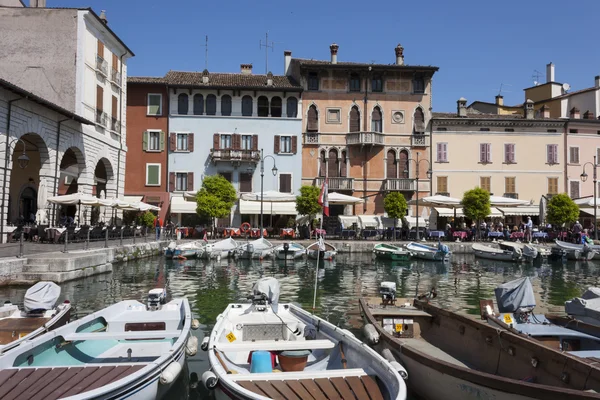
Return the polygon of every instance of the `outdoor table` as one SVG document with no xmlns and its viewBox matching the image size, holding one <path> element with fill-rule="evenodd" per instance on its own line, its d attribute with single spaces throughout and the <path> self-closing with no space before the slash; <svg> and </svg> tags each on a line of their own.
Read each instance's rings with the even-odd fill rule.
<svg viewBox="0 0 600 400">
<path fill-rule="evenodd" d="M 318 235 L 323 236 L 321 237 L 325 238 L 326 232 L 326 230 L 325 229 L 321 229 L 317 228 L 313 230 L 312 235 L 316 237 Z"/>
<path fill-rule="evenodd" d="M 371 237 L 376 237 L 379 235 L 379 231 L 376 229 L 365 229 L 362 231 L 362 235 L 364 239 L 367 239 Z"/>
<path fill-rule="evenodd" d="M 523 239 L 525 235 L 524 234 L 523 232 L 512 232 L 510 236 L 510 239 Z"/>
<path fill-rule="evenodd" d="M 443 231 L 430 231 L 429 236 L 431 238 L 436 238 L 440 239 L 445 237 L 445 232 Z"/>
<path fill-rule="evenodd" d="M 547 239 L 548 237 L 548 233 L 544 232 L 536 232 L 532 234 L 533 238 L 540 238 Z"/>
<path fill-rule="evenodd" d="M 261 237 L 260 236 L 260 229 L 258 228 L 252 228 L 249 233 L 250 233 L 250 237 L 257 238 Z M 268 235 L 267 229 L 263 229 L 263 237 L 269 236 Z"/>
<path fill-rule="evenodd" d="M 294 228 L 282 228 L 281 227 L 279 236 L 282 238 L 287 238 L 287 237 L 291 238 L 295 238 L 295 232 Z"/>
<path fill-rule="evenodd" d="M 13 241 L 13 232 L 18 228 L 15 226 L 7 226 L 9 227 L 5 227 L 5 228 L 7 235 L 7 242 L 10 242 L 12 239 Z"/>
<path fill-rule="evenodd" d="M 468 233 L 464 231 L 456 231 L 453 233 L 453 237 L 462 240 L 467 239 L 468 235 Z"/>
<path fill-rule="evenodd" d="M 354 230 L 342 230 L 341 233 L 342 238 L 355 238 L 356 234 L 356 231 Z"/>
<path fill-rule="evenodd" d="M 488 238 L 502 238 L 504 237 L 504 233 L 502 232 L 495 232 L 491 231 L 493 232 L 488 232 Z"/>
<path fill-rule="evenodd" d="M 50 227 L 45 229 L 47 236 L 49 241 L 56 243 L 62 234 L 62 233 L 66 231 L 66 228 L 54 227 Z"/>
</svg>

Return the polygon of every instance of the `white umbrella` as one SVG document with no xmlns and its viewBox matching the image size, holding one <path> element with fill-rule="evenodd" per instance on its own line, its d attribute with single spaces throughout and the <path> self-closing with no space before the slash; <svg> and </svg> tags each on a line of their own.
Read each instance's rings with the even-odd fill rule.
<svg viewBox="0 0 600 400">
<path fill-rule="evenodd" d="M 85 205 L 89 206 L 102 205 L 111 205 L 107 201 L 88 194 L 78 192 L 72 194 L 52 197 L 48 198 L 48 202 L 53 204 L 68 205 Z"/>
<path fill-rule="evenodd" d="M 594 207 L 594 198 L 592 197 L 587 197 L 585 198 L 581 198 L 574 200 L 575 203 L 580 206 L 590 207 Z M 596 198 L 596 205 L 600 207 L 600 198 Z"/>
<path fill-rule="evenodd" d="M 490 205 L 493 207 L 512 207 L 529 205 L 532 203 L 527 200 L 522 200 L 510 198 L 499 196 L 490 196 Z"/>
<path fill-rule="evenodd" d="M 327 197 L 329 204 L 334 204 L 347 205 L 364 203 L 364 200 L 360 198 L 339 193 L 335 192 L 330 192 Z"/>
<path fill-rule="evenodd" d="M 288 193 L 283 193 L 275 191 L 264 191 L 262 194 L 263 202 L 296 202 L 296 196 L 292 194 Z M 241 200 L 252 201 L 261 201 L 261 192 L 256 192 L 254 193 L 245 193 L 241 195 Z M 195 194 L 194 197 L 195 200 Z"/>
<path fill-rule="evenodd" d="M 130 203 L 128 207 L 122 209 L 126 210 L 130 210 L 149 211 L 160 211 L 160 207 L 159 207 L 146 203 L 139 201 L 141 202 L 134 202 Z"/>
<path fill-rule="evenodd" d="M 539 220 L 540 224 L 546 223 L 545 222 L 547 206 L 547 198 L 543 195 L 540 200 L 539 209 Z"/>
<path fill-rule="evenodd" d="M 428 196 L 421 198 L 419 198 L 418 203 L 420 206 L 429 207 L 436 207 L 453 208 L 457 208 L 461 207 L 461 200 L 456 198 L 440 195 L 436 195 L 432 196 Z M 416 199 L 408 201 L 408 205 L 416 205 Z"/>
<path fill-rule="evenodd" d="M 128 207 L 130 207 L 130 203 L 125 201 L 121 199 L 116 198 L 112 198 L 107 200 L 110 202 L 110 207 L 120 209 L 125 209 Z"/>
<path fill-rule="evenodd" d="M 47 224 L 47 211 L 46 213 L 48 195 L 47 197 L 47 190 L 46 179 L 41 176 L 38 188 L 37 197 L 37 207 L 36 220 L 39 224 L 43 224 L 43 225 Z"/>
</svg>

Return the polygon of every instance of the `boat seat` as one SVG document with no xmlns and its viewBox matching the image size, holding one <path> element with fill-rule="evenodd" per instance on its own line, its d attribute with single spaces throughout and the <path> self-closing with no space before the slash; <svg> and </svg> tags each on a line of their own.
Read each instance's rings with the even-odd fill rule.
<svg viewBox="0 0 600 400">
<path fill-rule="evenodd" d="M 228 379 L 235 381 L 262 381 L 285 380 L 316 379 L 320 378 L 351 377 L 359 377 L 367 375 L 363 368 L 352 368 L 350 369 L 342 369 L 318 371 L 308 370 L 293 372 L 271 372 L 256 374 L 257 373 L 241 374 L 234 374 L 228 375 Z"/>
<path fill-rule="evenodd" d="M 112 339 L 119 340 L 135 340 L 152 339 L 173 338 L 181 336 L 181 331 L 133 331 L 131 332 L 109 332 L 75 333 L 61 335 L 65 341 L 103 340 L 108 340 Z"/>
<path fill-rule="evenodd" d="M 242 342 L 244 341 L 230 343 L 224 342 L 220 342 L 215 345 L 216 349 L 223 352 L 250 351 L 256 351 L 260 350 L 273 351 L 316 349 L 332 349 L 335 345 L 334 341 L 326 340 L 301 340 L 285 341 L 267 340 L 251 342 L 250 341 Z"/>
</svg>

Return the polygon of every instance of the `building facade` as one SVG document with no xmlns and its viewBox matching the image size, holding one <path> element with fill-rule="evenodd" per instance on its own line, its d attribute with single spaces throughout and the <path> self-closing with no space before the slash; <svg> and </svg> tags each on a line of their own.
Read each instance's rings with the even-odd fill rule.
<svg viewBox="0 0 600 400">
<path fill-rule="evenodd" d="M 301 83 L 303 90 L 303 120 L 302 183 L 306 185 L 320 185 L 327 176 L 330 191 L 338 191 L 366 199 L 365 203 L 354 207 L 330 206 L 331 215 L 350 214 L 384 214 L 383 199 L 386 192 L 401 191 L 408 200 L 418 191 L 421 197 L 430 193 L 430 181 L 428 177 L 430 136 L 426 128 L 431 116 L 431 104 L 432 78 L 438 67 L 405 65 L 402 45 L 395 48 L 396 62 L 390 65 L 347 62 L 338 62 L 338 45 L 333 43 L 330 47 L 330 61 L 322 61 L 291 58 L 291 51 L 284 54 L 286 74 Z"/>
</svg>

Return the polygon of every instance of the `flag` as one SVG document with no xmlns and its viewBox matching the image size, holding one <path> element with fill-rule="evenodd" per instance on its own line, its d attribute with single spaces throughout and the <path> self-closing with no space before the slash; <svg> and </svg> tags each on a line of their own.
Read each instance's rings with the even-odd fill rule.
<svg viewBox="0 0 600 400">
<path fill-rule="evenodd" d="M 320 195 L 318 201 L 318 202 L 323 208 L 323 213 L 325 216 L 329 216 L 329 212 L 328 193 L 328 182 L 327 178 L 326 178 L 322 185 Z"/>
<path fill-rule="evenodd" d="M 203 238 L 204 242 L 208 242 L 207 238 L 207 234 L 206 230 L 205 230 Z"/>
</svg>

